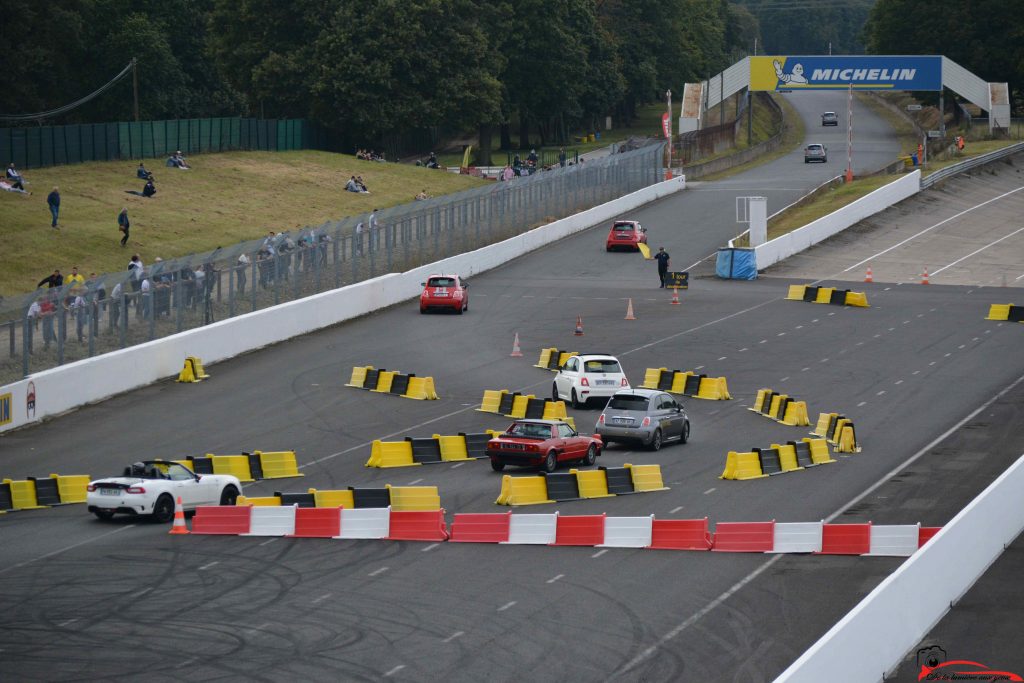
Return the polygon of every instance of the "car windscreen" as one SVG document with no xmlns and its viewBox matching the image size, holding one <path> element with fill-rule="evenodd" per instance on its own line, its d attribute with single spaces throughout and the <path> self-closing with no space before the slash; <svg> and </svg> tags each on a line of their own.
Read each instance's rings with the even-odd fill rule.
<svg viewBox="0 0 1024 683">
<path fill-rule="evenodd" d="M 614 223 L 614 229 L 622 231 L 631 231 L 635 228 L 634 224 L 630 223 Z"/>
<path fill-rule="evenodd" d="M 432 287 L 453 287 L 455 284 L 455 280 L 452 278 L 430 278 L 428 281 L 427 286 Z"/>
<path fill-rule="evenodd" d="M 630 395 L 615 395 L 610 400 L 607 407 L 613 409 L 619 410 L 642 411 L 647 411 L 649 401 L 647 397 Z"/>
<path fill-rule="evenodd" d="M 587 360 L 584 364 L 584 372 L 589 373 L 621 373 L 621 369 L 618 362 L 612 359 L 598 359 L 596 360 Z"/>
</svg>

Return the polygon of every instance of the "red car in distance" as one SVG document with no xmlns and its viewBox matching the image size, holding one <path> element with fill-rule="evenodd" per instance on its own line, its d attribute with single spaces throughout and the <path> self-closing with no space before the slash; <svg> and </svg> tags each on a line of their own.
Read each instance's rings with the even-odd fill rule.
<svg viewBox="0 0 1024 683">
<path fill-rule="evenodd" d="M 615 221 L 609 232 L 606 242 L 606 251 L 611 251 L 617 248 L 626 248 L 630 250 L 639 251 L 638 245 L 647 243 L 646 229 L 641 226 L 639 222 L 635 221 Z"/>
<path fill-rule="evenodd" d="M 539 467 L 548 472 L 554 472 L 559 463 L 576 462 L 586 465 L 593 465 L 603 449 L 600 436 L 586 436 L 578 434 L 568 423 L 558 420 L 525 419 L 515 421 L 506 431 L 488 442 L 486 449 L 493 470 L 500 472 L 508 465 Z"/>
<path fill-rule="evenodd" d="M 468 283 L 462 281 L 458 275 L 431 275 L 423 285 L 424 288 L 420 298 L 419 308 L 421 315 L 431 309 L 448 310 L 461 314 L 468 311 L 469 300 L 467 291 Z"/>
</svg>

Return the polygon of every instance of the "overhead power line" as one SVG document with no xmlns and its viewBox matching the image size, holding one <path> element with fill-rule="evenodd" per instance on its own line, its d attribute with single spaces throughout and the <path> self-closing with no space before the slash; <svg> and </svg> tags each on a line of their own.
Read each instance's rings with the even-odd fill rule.
<svg viewBox="0 0 1024 683">
<path fill-rule="evenodd" d="M 105 84 L 90 94 L 71 103 L 55 109 L 31 114 L 9 115 L 0 115 L 0 121 L 15 122 L 40 120 L 57 116 L 73 110 L 87 103 L 107 91 L 130 73 L 134 64 L 130 62 L 121 72 Z"/>
</svg>

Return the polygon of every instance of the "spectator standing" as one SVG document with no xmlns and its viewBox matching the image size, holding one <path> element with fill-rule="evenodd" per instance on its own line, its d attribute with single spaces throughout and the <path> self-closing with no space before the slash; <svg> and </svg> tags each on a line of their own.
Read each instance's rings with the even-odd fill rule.
<svg viewBox="0 0 1024 683">
<path fill-rule="evenodd" d="M 85 280 L 83 276 L 80 274 L 78 272 L 77 266 L 73 266 L 72 271 L 65 279 L 65 283 L 74 287 L 84 285 Z"/>
<path fill-rule="evenodd" d="M 244 297 L 247 281 L 247 273 L 251 263 L 249 257 L 244 253 L 239 255 L 237 262 L 237 286 L 239 295 Z"/>
<path fill-rule="evenodd" d="M 52 218 L 51 227 L 55 229 L 59 229 L 58 220 L 61 198 L 59 192 L 59 188 L 55 186 L 47 198 L 47 203 L 51 213 Z"/>
<path fill-rule="evenodd" d="M 133 292 L 140 291 L 144 270 L 144 266 L 138 254 L 133 254 L 127 268 L 130 274 L 129 279 L 130 285 Z"/>
<path fill-rule="evenodd" d="M 356 251 L 357 254 L 363 254 L 363 244 L 364 222 L 358 221 L 354 229 L 354 235 Z"/>
<path fill-rule="evenodd" d="M 567 156 L 564 147 L 560 148 L 559 155 L 559 162 L 560 166 L 564 168 L 566 165 Z"/>
<path fill-rule="evenodd" d="M 664 247 L 659 247 L 657 254 L 655 254 L 654 258 L 657 262 L 657 266 L 660 282 L 660 288 L 664 288 L 666 276 L 670 263 L 670 258 L 669 253 L 665 252 Z"/>
<path fill-rule="evenodd" d="M 512 166 L 507 164 L 502 172 L 501 177 L 502 181 L 511 181 L 515 174 L 513 170 Z"/>
<path fill-rule="evenodd" d="M 117 220 L 119 232 L 120 230 L 123 235 L 120 243 L 123 249 L 126 245 L 130 235 L 130 224 L 127 207 L 124 207 L 119 214 Z"/>
<path fill-rule="evenodd" d="M 84 332 L 88 319 L 88 306 L 85 296 L 83 296 L 84 288 L 77 286 L 73 290 L 74 294 L 74 298 L 69 310 L 74 317 L 76 322 L 76 335 L 79 343 L 84 343 Z"/>
<path fill-rule="evenodd" d="M 379 245 L 379 233 L 380 227 L 378 221 L 378 209 L 374 208 L 369 217 L 368 222 L 370 246 L 371 250 L 376 250 Z"/>
<path fill-rule="evenodd" d="M 53 320 L 56 312 L 53 294 L 48 292 L 43 298 L 40 304 L 40 316 L 42 320 L 42 327 L 44 343 L 44 350 L 47 349 L 51 342 L 56 342 L 56 336 L 54 332 Z"/>
<path fill-rule="evenodd" d="M 102 311 L 106 306 L 106 292 L 103 281 L 97 277 L 96 273 L 92 272 L 86 282 L 86 286 L 89 291 L 94 293 L 93 302 L 93 319 L 94 333 L 98 335 L 98 324 L 100 320 Z"/>
<path fill-rule="evenodd" d="M 151 300 L 151 288 L 152 286 L 149 278 L 144 278 L 140 284 L 141 300 L 141 308 L 143 319 L 149 319 L 152 311 Z"/>
<path fill-rule="evenodd" d="M 120 321 L 120 317 L 124 303 L 122 299 L 123 291 L 123 283 L 118 282 L 111 291 L 111 327 L 117 327 Z"/>
<path fill-rule="evenodd" d="M 49 289 L 62 287 L 64 279 L 59 269 L 55 269 L 53 273 L 39 282 L 37 288 L 41 287 L 45 284 Z"/>
<path fill-rule="evenodd" d="M 527 157 L 527 164 L 531 167 L 536 168 L 538 161 L 538 156 L 535 150 L 536 149 L 532 149 Z"/>
</svg>

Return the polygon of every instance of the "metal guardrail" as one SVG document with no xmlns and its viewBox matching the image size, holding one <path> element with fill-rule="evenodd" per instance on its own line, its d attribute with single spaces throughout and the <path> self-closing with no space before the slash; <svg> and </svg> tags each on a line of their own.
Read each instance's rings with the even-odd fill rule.
<svg viewBox="0 0 1024 683">
<path fill-rule="evenodd" d="M 939 170 L 921 179 L 921 188 L 925 189 L 936 183 L 953 176 L 973 169 L 1020 152 L 1024 152 L 1024 141 L 983 155 L 970 158 Z"/>
</svg>

